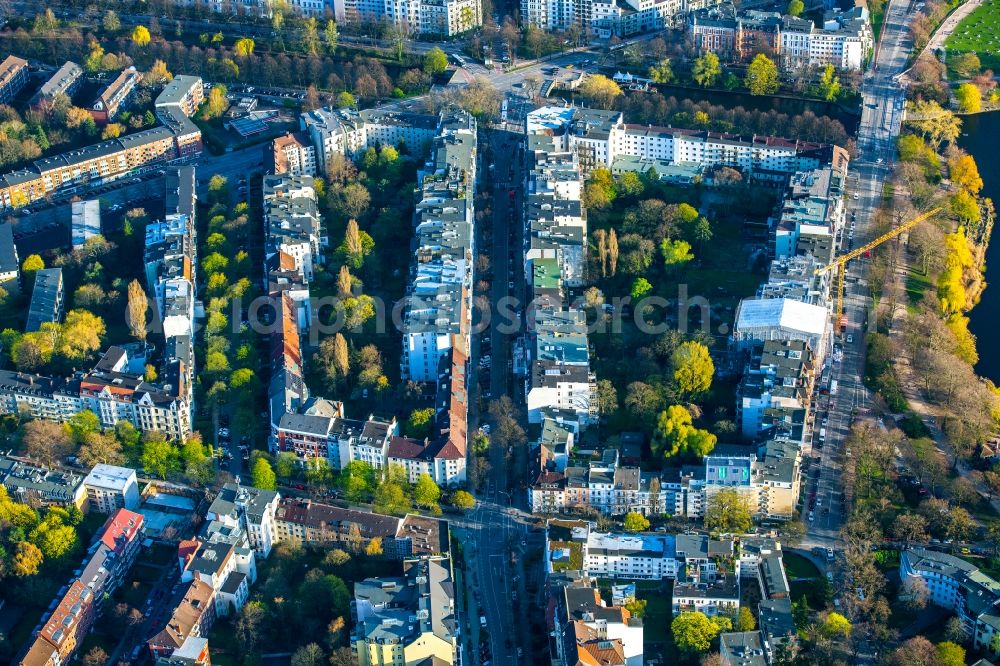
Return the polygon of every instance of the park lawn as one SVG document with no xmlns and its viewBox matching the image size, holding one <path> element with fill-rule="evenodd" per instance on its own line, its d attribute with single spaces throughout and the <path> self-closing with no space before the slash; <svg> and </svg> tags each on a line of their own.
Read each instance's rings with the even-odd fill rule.
<svg viewBox="0 0 1000 666">
<path fill-rule="evenodd" d="M 959 24 L 946 41 L 947 55 L 952 56 L 962 53 L 975 52 L 979 57 L 983 67 L 996 70 L 1000 67 L 1000 0 L 986 0 Z"/>
<path fill-rule="evenodd" d="M 934 288 L 930 276 L 922 273 L 911 265 L 908 270 L 906 280 L 906 291 L 908 299 L 908 310 L 913 310 L 916 305 L 920 303 L 928 289 Z"/>
<path fill-rule="evenodd" d="M 788 552 L 783 555 L 783 560 L 788 579 L 811 579 L 819 577 L 820 573 L 817 567 L 811 562 L 803 556 L 793 553 Z"/>
</svg>

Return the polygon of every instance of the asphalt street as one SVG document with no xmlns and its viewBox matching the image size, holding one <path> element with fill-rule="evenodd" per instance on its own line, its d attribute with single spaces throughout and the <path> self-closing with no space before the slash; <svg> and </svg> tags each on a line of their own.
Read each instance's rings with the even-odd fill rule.
<svg viewBox="0 0 1000 666">
<path fill-rule="evenodd" d="M 840 542 L 839 531 L 844 519 L 844 501 L 841 473 L 846 457 L 845 443 L 855 416 L 870 405 L 871 395 L 862 380 L 864 367 L 866 323 L 869 295 L 866 280 L 868 261 L 862 257 L 849 263 L 846 274 L 844 310 L 849 322 L 844 335 L 839 340 L 843 345 L 843 361 L 833 363 L 831 378 L 837 382 L 837 394 L 829 396 L 829 410 L 822 409 L 826 398 L 821 397 L 813 435 L 812 453 L 819 456 L 819 478 L 810 478 L 806 486 L 807 498 L 816 492 L 815 519 L 807 522 L 807 534 L 802 546 L 839 548 Z M 888 6 L 882 37 L 877 48 L 874 66 L 864 82 L 862 116 L 858 137 L 860 156 L 852 161 L 848 187 L 848 219 L 841 240 L 843 253 L 850 249 L 850 212 L 858 214 L 854 239 L 858 246 L 872 239 L 871 217 L 880 204 L 883 186 L 894 158 L 896 138 L 900 131 L 905 94 L 898 80 L 905 68 L 911 44 L 908 34 L 907 21 L 914 3 L 909 0 L 893 0 Z M 826 441 L 822 448 L 817 447 L 820 428 L 826 430 Z"/>
</svg>

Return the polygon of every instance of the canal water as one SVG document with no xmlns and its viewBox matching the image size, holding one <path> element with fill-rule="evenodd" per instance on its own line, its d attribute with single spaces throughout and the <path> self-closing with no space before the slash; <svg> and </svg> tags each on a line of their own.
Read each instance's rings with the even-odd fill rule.
<svg viewBox="0 0 1000 666">
<path fill-rule="evenodd" d="M 977 349 L 981 358 L 975 369 L 981 375 L 1000 385 L 1000 346 L 998 342 L 997 328 L 1000 323 L 1000 232 L 995 228 L 986 256 L 986 281 L 988 286 L 983 293 L 980 302 L 970 313 L 970 331 L 977 336 Z M 964 117 L 963 134 L 958 143 L 974 157 L 984 183 L 983 195 L 992 199 L 995 205 L 1000 205 L 1000 111 Z"/>
</svg>

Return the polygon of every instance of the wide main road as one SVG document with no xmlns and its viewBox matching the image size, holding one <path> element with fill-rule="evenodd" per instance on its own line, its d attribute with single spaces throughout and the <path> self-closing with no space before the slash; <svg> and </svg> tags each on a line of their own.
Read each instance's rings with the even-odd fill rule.
<svg viewBox="0 0 1000 666">
<path fill-rule="evenodd" d="M 900 132 L 905 93 L 899 82 L 912 47 L 908 26 L 914 2 L 910 0 L 891 0 L 887 8 L 882 34 L 873 65 L 862 87 L 862 118 L 858 135 L 859 157 L 852 162 L 848 188 L 848 218 L 841 239 L 841 251 L 846 252 L 850 247 L 849 232 L 852 212 L 858 216 L 853 241 L 859 246 L 872 238 L 871 218 L 881 203 L 882 191 L 895 155 L 895 140 Z M 819 479 L 810 479 L 807 489 L 816 491 L 817 503 L 814 522 L 807 522 L 807 535 L 803 545 L 838 548 L 840 541 L 839 532 L 845 512 L 841 473 L 846 458 L 845 441 L 857 410 L 866 408 L 870 402 L 870 393 L 863 384 L 866 323 L 869 300 L 869 291 L 864 281 L 869 266 L 863 257 L 849 263 L 846 277 L 844 310 L 849 322 L 845 334 L 840 340 L 844 351 L 842 361 L 833 364 L 832 377 L 838 384 L 836 395 L 831 395 L 826 427 L 818 418 L 813 438 L 814 445 L 818 440 L 818 430 L 825 426 L 827 441 L 824 448 L 812 450 L 820 456 Z"/>
</svg>

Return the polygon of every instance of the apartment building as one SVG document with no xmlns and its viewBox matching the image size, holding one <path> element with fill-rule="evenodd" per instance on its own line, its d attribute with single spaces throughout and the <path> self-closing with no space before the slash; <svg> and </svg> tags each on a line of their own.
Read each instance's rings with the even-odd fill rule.
<svg viewBox="0 0 1000 666">
<path fill-rule="evenodd" d="M 194 115 L 204 99 L 204 85 L 201 77 L 181 74 L 174 77 L 164 88 L 154 101 L 154 105 L 158 112 L 173 108 L 180 110 L 187 117 Z"/>
<path fill-rule="evenodd" d="M 20 266 L 17 249 L 13 237 L 13 224 L 5 223 L 0 225 L 0 286 L 12 293 L 20 293 Z"/>
<path fill-rule="evenodd" d="M 781 61 L 784 68 L 793 69 L 804 66 L 823 66 L 830 65 L 843 70 L 862 70 L 870 59 L 874 49 L 874 38 L 867 7 L 853 7 L 849 11 L 829 10 L 824 14 L 822 26 L 818 27 L 810 20 L 787 16 L 783 17 L 781 36 Z"/>
<path fill-rule="evenodd" d="M 53 76 L 46 81 L 30 101 L 30 107 L 37 109 L 41 109 L 52 104 L 58 95 L 65 95 L 70 99 L 83 82 L 83 69 L 76 63 L 68 60 L 56 72 Z"/>
<path fill-rule="evenodd" d="M 88 509 L 110 514 L 122 508 L 134 511 L 138 509 L 140 504 L 140 496 L 135 469 L 100 463 L 94 466 L 83 482 L 87 497 Z"/>
<path fill-rule="evenodd" d="M 165 621 L 163 628 L 146 642 L 146 647 L 153 658 L 170 657 L 178 651 L 183 649 L 189 640 L 207 636 L 217 617 L 216 611 L 215 592 L 212 586 L 195 578 L 187 585 L 181 603 L 174 608 L 170 616 Z"/>
<path fill-rule="evenodd" d="M 582 36 L 590 33 L 593 16 L 593 0 L 521 0 L 520 5 L 522 23 L 547 31 L 566 31 L 572 28 L 578 30 Z"/>
<path fill-rule="evenodd" d="M 287 174 L 292 176 L 305 175 L 314 176 L 318 175 L 317 168 L 316 148 L 310 140 L 308 134 L 302 132 L 289 133 L 272 141 L 272 165 L 273 173 L 277 175 Z"/>
<path fill-rule="evenodd" d="M 27 61 L 14 55 L 8 55 L 0 65 L 0 104 L 8 104 L 12 101 L 28 82 L 29 76 L 29 70 Z"/>
<path fill-rule="evenodd" d="M 264 251 L 269 258 L 280 251 L 294 260 L 295 270 L 301 274 L 307 284 L 313 279 L 314 267 L 323 262 L 320 250 L 322 239 L 321 221 L 312 176 L 276 175 L 266 175 L 263 181 L 264 215 L 267 238 Z"/>
<path fill-rule="evenodd" d="M 737 349 L 746 350 L 763 345 L 766 341 L 798 341 L 806 343 L 813 352 L 817 363 L 821 363 L 825 356 L 832 332 L 827 308 L 787 298 L 776 298 L 762 299 L 742 299 L 737 308 L 732 339 Z"/>
<path fill-rule="evenodd" d="M 590 33 L 598 39 L 625 38 L 640 34 L 678 27 L 684 17 L 686 4 L 684 0 L 624 0 L 617 2 L 606 0 L 594 0 L 591 4 L 591 14 Z"/>
<path fill-rule="evenodd" d="M 700 164 L 704 166 L 729 166 L 748 173 L 787 174 L 818 168 L 827 164 L 836 164 L 838 169 L 846 168 L 846 152 L 834 146 L 762 136 L 743 137 L 739 135 L 687 129 L 626 124 L 622 112 L 549 106 L 530 112 L 526 118 L 526 130 L 529 135 L 540 134 L 547 136 L 553 150 L 558 152 L 573 151 L 577 153 L 581 170 L 585 173 L 596 167 L 612 168 L 617 158 L 624 156 L 646 160 L 662 160 L 671 165 Z"/>
<path fill-rule="evenodd" d="M 392 550 L 392 543 L 404 522 L 396 517 L 338 507 L 295 498 L 282 498 L 279 503 L 275 517 L 277 541 L 304 546 L 309 545 L 329 546 L 335 544 L 353 547 L 364 547 L 374 539 L 382 540 L 385 553 Z"/>
<path fill-rule="evenodd" d="M 102 234 L 101 223 L 100 201 L 96 199 L 71 202 L 71 234 L 72 244 L 74 249 L 82 248 L 86 241 Z"/>
<path fill-rule="evenodd" d="M 726 447 L 720 446 L 704 459 L 705 472 L 703 485 L 704 503 L 708 503 L 713 495 L 723 489 L 734 490 L 747 499 L 756 519 L 787 520 L 793 518 L 801 487 L 801 455 L 798 442 L 770 440 L 759 447 L 737 446 Z"/>
<path fill-rule="evenodd" d="M 26 332 L 39 331 L 44 323 L 60 323 L 63 315 L 64 305 L 64 287 L 61 267 L 36 270 L 34 277 L 34 283 L 30 305 L 25 327 Z"/>
<path fill-rule="evenodd" d="M 753 441 L 763 438 L 779 438 L 801 442 L 807 433 L 805 427 L 808 422 L 809 408 L 815 381 L 815 364 L 812 351 L 807 342 L 800 340 L 769 340 L 758 350 L 753 350 L 737 392 L 737 420 L 744 438 Z"/>
<path fill-rule="evenodd" d="M 974 649 L 982 650 L 995 658 L 994 637 L 1000 634 L 1000 583 L 983 573 L 974 565 L 959 557 L 922 548 L 908 548 L 901 553 L 899 573 L 904 585 L 909 579 L 919 578 L 926 584 L 929 602 L 955 613 L 972 640 Z"/>
<path fill-rule="evenodd" d="M 17 662 L 23 666 L 58 666 L 69 663 L 104 609 L 104 598 L 113 594 L 120 585 L 140 552 L 143 533 L 143 516 L 121 508 L 109 518 L 98 534 L 77 574 L 69 583 L 62 595 L 53 601 L 52 610 L 43 616 L 41 628 L 29 643 Z"/>
<path fill-rule="evenodd" d="M 141 75 L 134 66 L 125 69 L 104 88 L 88 109 L 97 124 L 104 125 L 114 121 L 120 111 L 126 106 L 141 80 Z"/>
<path fill-rule="evenodd" d="M 280 497 L 277 492 L 259 489 L 234 483 L 227 483 L 210 506 L 206 515 L 207 520 L 217 521 L 223 525 L 241 529 L 247 534 L 251 547 L 266 559 L 276 541 L 276 531 L 275 518 Z"/>
<path fill-rule="evenodd" d="M 239 539 L 211 538 L 215 531 L 211 530 L 208 537 L 183 541 L 179 544 L 178 555 L 182 583 L 198 581 L 212 588 L 216 617 L 225 617 L 239 614 L 249 598 L 249 587 L 256 581 L 257 575 L 255 552 Z"/>
<path fill-rule="evenodd" d="M 782 43 L 782 17 L 781 13 L 752 10 L 737 11 L 734 5 L 726 3 L 701 9 L 690 13 L 687 20 L 687 35 L 697 50 L 702 53 L 710 51 L 716 54 L 723 60 L 746 60 L 752 58 L 757 53 L 779 53 Z"/>
<path fill-rule="evenodd" d="M 621 645 L 620 655 L 627 666 L 642 666 L 644 659 L 643 645 L 644 631 L 642 619 L 635 616 L 619 602 L 608 604 L 602 597 L 595 580 L 588 578 L 579 579 L 554 577 L 550 582 L 550 601 L 546 611 L 546 618 L 554 628 L 550 635 L 550 653 L 554 656 L 553 663 L 579 663 L 566 660 L 568 655 L 570 659 L 580 656 L 580 646 L 574 641 L 561 640 L 574 623 L 580 623 L 604 639 Z"/>
<path fill-rule="evenodd" d="M 360 666 L 374 666 L 384 664 L 415 664 L 425 662 L 446 665 L 458 662 L 457 649 L 458 621 L 454 595 L 455 586 L 450 557 L 444 556 L 405 560 L 402 578 L 369 578 L 355 584 L 352 614 L 355 624 L 352 636 L 352 646 Z"/>
<path fill-rule="evenodd" d="M 0 456 L 0 483 L 6 490 L 9 497 L 19 503 L 34 505 L 84 508 L 88 495 L 81 476 L 75 473 L 57 471 L 5 456 Z"/>
<path fill-rule="evenodd" d="M 303 113 L 300 117 L 300 129 L 308 136 L 314 147 L 318 171 L 325 174 L 332 154 L 355 158 L 370 147 L 406 145 L 412 153 L 423 152 L 424 146 L 430 143 L 437 133 L 439 120 L 436 116 L 374 109 L 358 111 L 351 109 L 334 109 L 325 107 Z"/>
<path fill-rule="evenodd" d="M 0 414 L 29 414 L 33 417 L 64 422 L 80 411 L 91 410 L 97 415 L 103 428 L 112 428 L 120 421 L 128 421 L 142 431 L 160 431 L 173 440 L 183 439 L 191 433 L 190 409 L 182 379 L 170 384 L 157 385 L 144 380 L 142 376 L 127 371 L 127 354 L 121 348 L 111 347 L 93 370 L 66 378 L 52 378 L 39 375 L 0 370 Z"/>
</svg>

